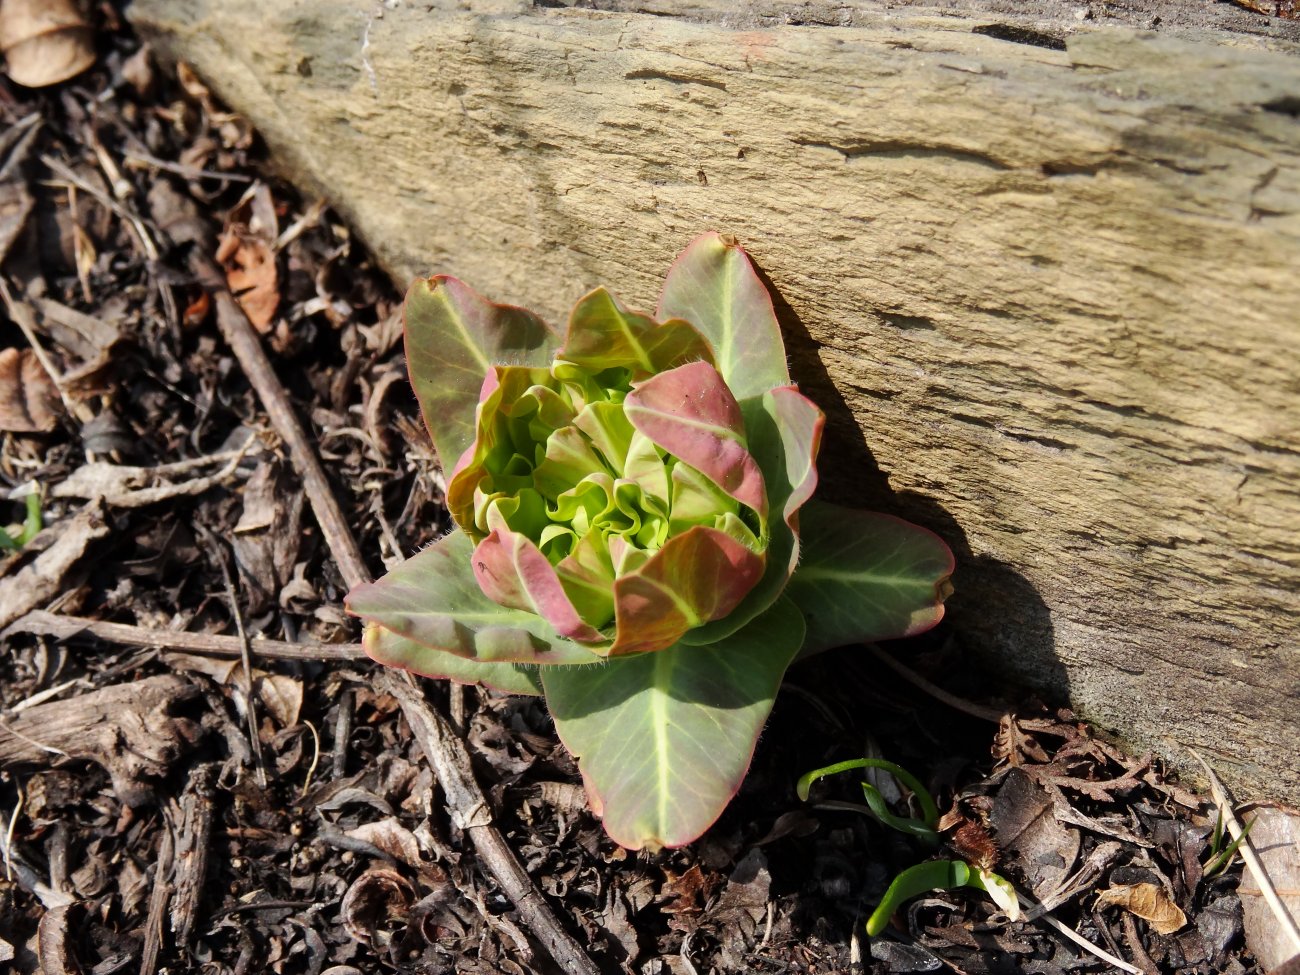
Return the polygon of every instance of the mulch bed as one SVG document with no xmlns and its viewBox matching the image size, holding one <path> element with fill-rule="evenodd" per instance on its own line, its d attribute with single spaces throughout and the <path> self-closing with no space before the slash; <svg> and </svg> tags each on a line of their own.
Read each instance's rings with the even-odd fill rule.
<svg viewBox="0 0 1300 975">
<path fill-rule="evenodd" d="M 110 6 L 102 7 L 98 67 L 70 83 L 36 91 L 0 83 L 0 254 L 9 320 L 0 336 L 0 477 L 5 491 L 34 483 L 48 527 L 17 553 L 1 556 L 0 777 L 0 959 L 19 972 L 120 972 L 543 972 L 561 969 L 536 913 L 520 909 L 489 848 L 496 836 L 523 866 L 541 898 L 526 893 L 601 972 L 908 972 L 1049 973 L 1114 970 L 1031 914 L 1011 924 L 976 892 L 936 893 L 911 902 L 882 937 L 867 940 L 862 925 L 894 875 L 927 853 L 846 804 L 863 799 L 852 775 L 824 783 L 802 804 L 793 787 L 802 772 L 841 759 L 881 753 L 927 782 L 946 812 L 951 856 L 984 857 L 1083 938 L 1143 972 L 1248 972 L 1235 867 L 1206 879 L 1214 813 L 1149 759 L 1129 757 L 1065 712 L 1011 697 L 965 664 L 959 635 L 944 628 L 889 651 L 978 705 L 940 703 L 860 647 L 829 653 L 793 668 L 741 794 L 706 837 L 682 850 L 632 854 L 611 844 L 587 809 L 578 775 L 538 702 L 425 683 L 412 703 L 358 653 L 358 626 L 340 610 L 348 579 L 296 454 L 223 324 L 222 283 L 239 293 L 246 322 L 256 333 L 370 573 L 428 543 L 448 526 L 439 476 L 400 358 L 400 297 L 338 215 L 275 179 L 256 134 L 185 69 L 157 66 Z M 417 729 L 436 719 L 459 732 L 491 820 L 467 820 Z M 1099 906 L 1098 892 L 1146 884 L 1187 919 L 1167 935 L 1123 905 Z M 0 502 L 0 522 L 24 520 L 23 500 Z M 64 379 L 56 388 L 39 357 Z"/>
</svg>

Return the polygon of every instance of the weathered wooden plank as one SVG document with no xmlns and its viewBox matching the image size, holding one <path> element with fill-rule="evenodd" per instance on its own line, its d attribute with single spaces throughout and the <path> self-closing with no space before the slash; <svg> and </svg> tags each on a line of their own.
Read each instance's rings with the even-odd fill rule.
<svg viewBox="0 0 1300 975">
<path fill-rule="evenodd" d="M 1138 746 L 1175 754 L 1178 741 L 1206 750 L 1239 785 L 1300 801 L 1295 705 L 1300 669 L 1295 626 L 1300 603 L 1300 62 L 1290 41 L 1088 28 L 1068 35 L 1064 51 L 971 32 L 988 21 L 847 3 L 842 27 L 777 26 L 754 6 L 729 21 L 717 4 L 659 2 L 659 15 L 475 3 L 471 14 L 449 0 L 402 6 L 365 0 L 134 0 L 135 16 L 256 122 L 285 166 L 310 178 L 348 215 L 398 280 L 435 269 L 459 274 L 485 293 L 560 317 L 574 297 L 599 282 L 646 307 L 669 260 L 695 233 L 714 228 L 738 234 L 781 294 L 797 378 L 832 414 L 832 434 L 823 459 L 833 495 L 898 510 L 941 531 L 962 558 L 952 608 L 960 633 L 999 667 L 1057 691 Z"/>
</svg>

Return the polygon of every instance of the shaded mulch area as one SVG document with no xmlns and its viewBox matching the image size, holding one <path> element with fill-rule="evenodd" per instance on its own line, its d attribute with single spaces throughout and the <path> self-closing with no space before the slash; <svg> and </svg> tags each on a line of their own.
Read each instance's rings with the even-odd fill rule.
<svg viewBox="0 0 1300 975">
<path fill-rule="evenodd" d="M 1149 760 L 1128 757 L 1066 713 L 1011 699 L 965 665 L 959 635 L 942 628 L 896 653 L 980 706 L 941 704 L 860 647 L 826 654 L 793 668 L 740 795 L 707 836 L 684 850 L 632 854 L 611 844 L 587 809 L 579 777 L 538 702 L 425 683 L 412 705 L 358 653 L 356 624 L 340 610 L 349 583 L 299 462 L 223 326 L 222 283 L 235 291 L 316 458 L 372 575 L 447 529 L 439 474 L 401 363 L 399 297 L 339 216 L 274 179 L 256 135 L 184 68 L 158 67 L 110 6 L 102 8 L 98 67 L 67 85 L 35 91 L 0 85 L 0 248 L 9 322 L 0 333 L 0 474 L 4 491 L 38 490 L 47 529 L 0 563 L 0 707 L 5 873 L 0 882 L 0 958 L 20 972 L 94 972 L 523 972 L 556 970 L 546 936 L 485 853 L 485 829 L 506 843 L 542 896 L 530 895 L 602 972 L 917 972 L 1053 973 L 1109 967 L 1030 913 L 1012 924 L 975 892 L 936 893 L 912 902 L 883 936 L 867 941 L 861 926 L 894 875 L 927 853 L 849 806 L 863 798 L 851 775 L 821 784 L 807 805 L 793 791 L 799 774 L 832 761 L 879 753 L 913 771 L 938 797 L 953 855 L 1000 860 L 999 870 L 1085 939 L 1145 972 L 1245 972 L 1236 868 L 1205 878 L 1214 814 Z M 491 815 L 469 820 L 417 731 L 430 714 L 460 734 Z M 1098 891 L 1145 883 L 1187 916 L 1167 935 L 1120 905 L 1098 909 Z M 0 520 L 23 522 L 28 506 L 15 495 Z M 93 631 L 67 617 L 121 625 Z"/>
</svg>

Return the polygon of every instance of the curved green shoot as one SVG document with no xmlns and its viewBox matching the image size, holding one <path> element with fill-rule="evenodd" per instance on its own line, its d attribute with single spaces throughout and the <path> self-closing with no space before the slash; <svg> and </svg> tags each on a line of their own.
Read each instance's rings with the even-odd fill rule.
<svg viewBox="0 0 1300 975">
<path fill-rule="evenodd" d="M 881 759 L 863 758 L 836 763 L 806 774 L 797 782 L 797 794 L 802 801 L 807 801 L 812 783 L 827 776 L 862 768 L 876 768 L 888 772 L 916 795 L 922 814 L 921 819 L 897 816 L 889 812 L 884 797 L 876 787 L 865 781 L 861 783 L 866 801 L 873 815 L 885 825 L 937 845 L 939 813 L 931 794 L 911 773 L 894 763 Z"/>
<path fill-rule="evenodd" d="M 912 898 L 934 890 L 953 890 L 965 887 L 984 891 L 1013 921 L 1019 918 L 1018 898 L 1012 885 L 998 874 L 979 870 L 960 860 L 937 860 L 916 865 L 898 874 L 887 890 L 883 899 L 867 921 L 866 928 L 868 935 L 874 937 L 883 932 L 892 916 L 903 903 Z"/>
<path fill-rule="evenodd" d="M 951 890 L 967 886 L 973 872 L 968 864 L 959 860 L 931 861 L 913 866 L 898 874 L 888 888 L 883 899 L 867 921 L 866 928 L 868 935 L 875 937 L 884 931 L 896 910 L 906 901 L 933 890 Z"/>
<path fill-rule="evenodd" d="M 35 490 L 25 496 L 26 517 L 22 527 L 16 537 L 10 535 L 7 529 L 0 527 L 0 549 L 15 551 L 21 550 L 43 529 L 43 520 L 41 508 L 41 502 L 39 490 Z"/>
</svg>

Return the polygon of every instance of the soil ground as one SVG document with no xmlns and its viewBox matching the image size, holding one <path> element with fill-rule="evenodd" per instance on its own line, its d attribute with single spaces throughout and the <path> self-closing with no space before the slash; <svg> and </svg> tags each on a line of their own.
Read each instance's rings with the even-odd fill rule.
<svg viewBox="0 0 1300 975">
<path fill-rule="evenodd" d="M 217 103 L 194 75 L 155 65 L 111 6 L 100 8 L 98 66 L 72 82 L 38 91 L 0 84 L 0 247 L 8 321 L 0 332 L 0 475 L 6 491 L 34 483 L 47 528 L 0 563 L 0 754 L 5 870 L 0 880 L 0 958 L 19 972 L 117 972 L 546 972 L 558 967 L 442 791 L 401 701 L 383 690 L 340 606 L 347 586 L 307 494 L 301 465 L 216 321 L 222 302 L 200 268 L 213 259 L 241 301 L 372 574 L 447 528 L 438 473 L 403 371 L 397 294 L 339 218 L 271 177 L 256 133 Z M 901 763 L 933 791 L 945 816 L 945 855 L 991 864 L 1085 940 L 1145 973 L 1255 972 L 1243 941 L 1237 865 L 1208 877 L 1215 813 L 1150 759 L 1127 756 L 1069 715 L 991 685 L 964 664 L 960 634 L 944 629 L 882 652 L 960 696 L 941 701 L 861 646 L 828 653 L 792 669 L 741 794 L 706 837 L 682 850 L 632 854 L 612 845 L 586 807 L 578 775 L 538 702 L 425 683 L 424 701 L 461 731 L 498 834 L 523 865 L 549 911 L 601 972 L 1040 972 L 1114 970 L 1031 912 L 1012 923 L 978 892 L 936 892 L 910 903 L 881 937 L 867 939 L 862 925 L 896 872 L 933 854 L 861 812 L 862 791 L 850 775 L 824 783 L 802 804 L 793 787 L 805 770 L 870 753 Z M 1147 885 L 1160 910 L 1098 900 L 1098 893 Z M 209 639 L 249 636 L 251 659 Z M 24 520 L 26 503 L 5 501 L 0 522 Z"/>
</svg>

